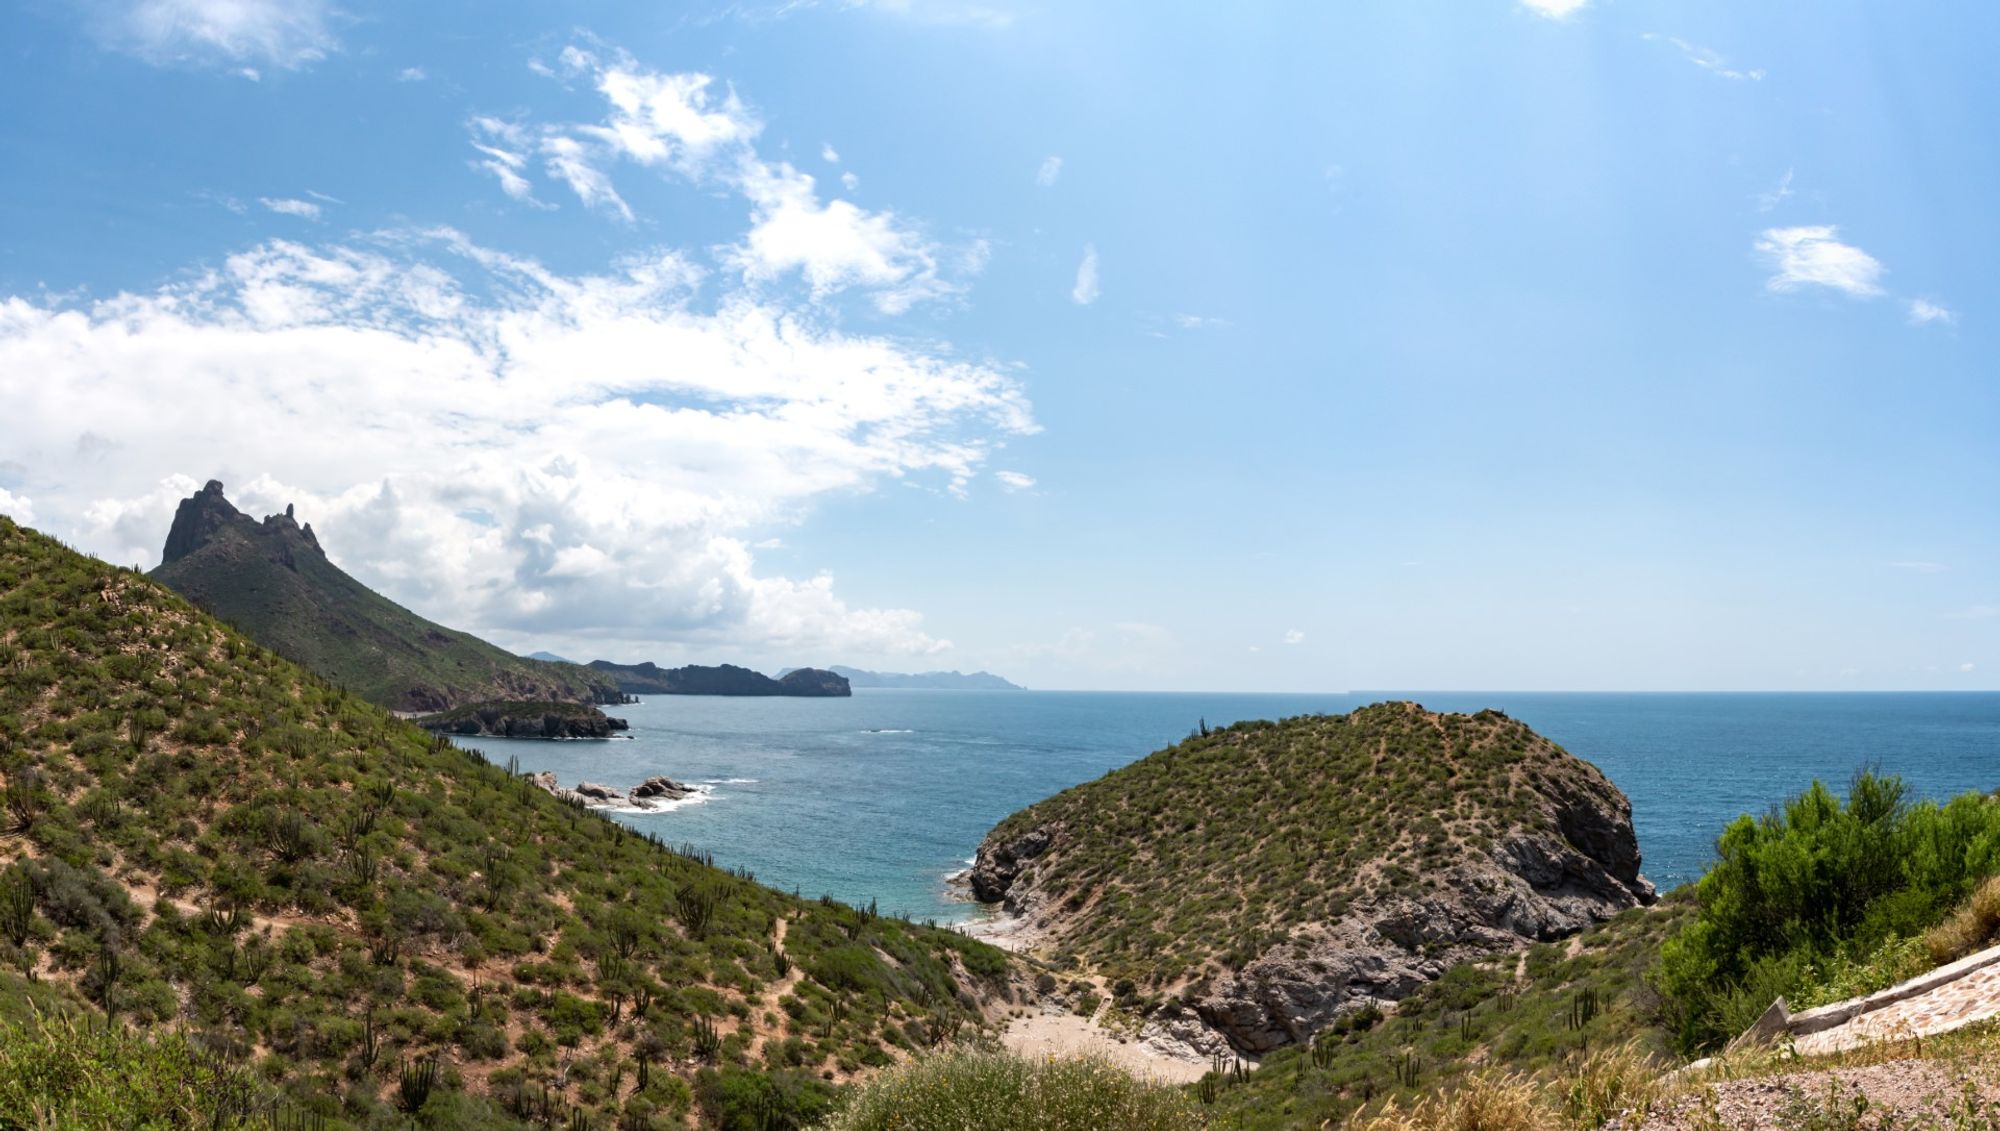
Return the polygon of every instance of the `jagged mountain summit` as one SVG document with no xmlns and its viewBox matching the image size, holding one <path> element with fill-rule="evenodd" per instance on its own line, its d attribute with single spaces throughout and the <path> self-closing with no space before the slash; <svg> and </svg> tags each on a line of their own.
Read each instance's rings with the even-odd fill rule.
<svg viewBox="0 0 2000 1131">
<path fill-rule="evenodd" d="M 1192 1012 L 1162 1009 L 1154 1022 L 1200 1036 L 1205 1025 L 1241 1051 L 1260 1052 L 1304 1040 L 1345 1012 L 1403 998 L 1456 964 L 1566 935 L 1655 898 L 1641 868 L 1629 802 L 1599 770 L 1499 712 L 1439 715 L 1411 703 L 1384 703 L 1343 715 L 1243 723 L 1205 733 L 1015 813 L 986 836 L 968 879 L 978 900 L 1005 905 L 1035 937 L 1137 987 L 1188 1003 Z"/>
<path fill-rule="evenodd" d="M 599 659 L 588 664 L 589 670 L 614 680 L 618 691 L 633 695 L 682 695 L 844 697 L 852 694 L 847 680 L 833 672 L 811 668 L 789 669 L 778 680 L 753 670 L 730 664 L 663 668 L 650 661 L 625 665 Z"/>
<path fill-rule="evenodd" d="M 370 590 L 330 561 L 310 525 L 297 523 L 292 507 L 259 522 L 242 513 L 226 499 L 222 483 L 213 481 L 179 504 L 154 577 L 274 651 L 380 705 L 398 710 L 435 712 L 468 703 L 503 700 L 615 703 L 624 699 L 608 679 L 575 665 L 547 663 L 518 657 L 473 636 L 434 623 Z"/>
</svg>

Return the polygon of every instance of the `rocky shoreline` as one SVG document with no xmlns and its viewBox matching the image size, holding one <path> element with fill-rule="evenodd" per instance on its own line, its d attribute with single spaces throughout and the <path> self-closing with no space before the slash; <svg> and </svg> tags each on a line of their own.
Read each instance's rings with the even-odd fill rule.
<svg viewBox="0 0 2000 1131">
<path fill-rule="evenodd" d="M 697 785 L 678 782 L 666 776 L 654 776 L 627 791 L 593 782 L 580 782 L 573 788 L 563 788 L 552 771 L 544 771 L 529 775 L 530 782 L 562 800 L 576 800 L 594 809 L 666 810 L 681 802 L 705 796 L 709 792 Z"/>
</svg>

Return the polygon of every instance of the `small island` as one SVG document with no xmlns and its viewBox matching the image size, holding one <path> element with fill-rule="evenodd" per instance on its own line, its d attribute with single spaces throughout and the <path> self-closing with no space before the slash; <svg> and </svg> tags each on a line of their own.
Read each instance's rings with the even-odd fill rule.
<svg viewBox="0 0 2000 1131">
<path fill-rule="evenodd" d="M 486 701 L 412 719 L 416 725 L 433 732 L 456 735 L 546 739 L 609 739 L 617 732 L 630 729 L 627 720 L 610 717 L 597 708 L 581 704 L 539 701 L 528 702 Z"/>
<path fill-rule="evenodd" d="M 814 668 L 789 669 L 777 680 L 760 672 L 730 664 L 707 666 L 694 665 L 668 669 L 649 662 L 628 665 L 599 660 L 589 663 L 589 670 L 612 679 L 620 693 L 642 695 L 681 695 L 846 697 L 852 694 L 848 680 L 833 672 Z"/>
</svg>

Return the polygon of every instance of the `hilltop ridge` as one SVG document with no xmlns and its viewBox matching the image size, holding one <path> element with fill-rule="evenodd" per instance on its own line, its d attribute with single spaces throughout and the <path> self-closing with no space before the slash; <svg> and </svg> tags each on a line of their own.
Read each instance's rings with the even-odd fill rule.
<svg viewBox="0 0 2000 1131">
<path fill-rule="evenodd" d="M 499 700 L 616 703 L 624 701 L 609 679 L 572 664 L 557 664 L 518 657 L 471 635 L 435 623 L 379 595 L 332 563 L 309 523 L 300 525 L 291 506 L 258 522 L 240 511 L 225 497 L 223 484 L 212 479 L 199 492 L 180 502 L 153 577 L 266 646 L 379 705 L 403 711 L 436 712 L 467 703 Z"/>
</svg>

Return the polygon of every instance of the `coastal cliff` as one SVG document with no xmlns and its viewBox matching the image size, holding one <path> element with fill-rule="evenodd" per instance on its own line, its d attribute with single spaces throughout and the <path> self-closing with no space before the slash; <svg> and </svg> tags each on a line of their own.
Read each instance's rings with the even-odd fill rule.
<svg viewBox="0 0 2000 1131">
<path fill-rule="evenodd" d="M 1166 1001 L 1152 1022 L 1173 1030 L 1213 1029 L 1238 1050 L 1256 1054 L 1304 1040 L 1346 1012 L 1403 998 L 1457 964 L 1570 934 L 1654 898 L 1643 877 L 1628 802 L 1600 771 L 1498 712 L 1437 714 L 1410 703 L 1385 703 L 1348 714 L 1242 724 L 1206 733 L 1023 810 L 1000 824 L 984 839 L 968 879 L 975 898 L 1004 906 L 1036 938 Z"/>
</svg>

